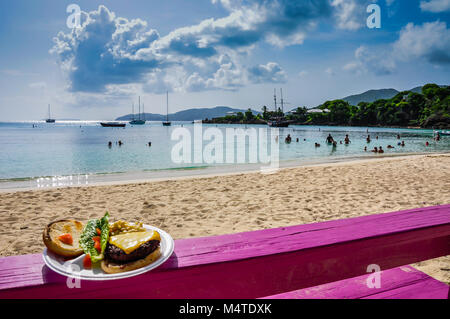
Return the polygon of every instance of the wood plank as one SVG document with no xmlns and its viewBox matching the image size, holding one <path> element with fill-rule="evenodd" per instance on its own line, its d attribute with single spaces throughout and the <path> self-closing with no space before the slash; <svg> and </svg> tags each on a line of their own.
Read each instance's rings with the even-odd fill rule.
<svg viewBox="0 0 450 319">
<path fill-rule="evenodd" d="M 410 266 L 403 266 L 383 271 L 380 274 L 380 288 L 368 288 L 367 284 L 367 280 L 370 274 L 360 276 L 312 287 L 284 293 L 266 297 L 261 299 L 448 299 L 450 291 L 450 287 L 446 284 L 441 282 Z"/>
<path fill-rule="evenodd" d="M 44 266 L 41 254 L 0 258 L 0 298 L 148 298 L 256 298 L 318 285 L 365 274 L 367 265 L 378 264 L 382 270 L 450 254 L 450 205 L 438 206 L 303 225 L 210 237 L 176 240 L 174 255 L 160 268 L 134 278 L 105 282 L 82 281 L 80 289 L 68 289 L 65 283 L 67 279 L 56 274 Z"/>
</svg>

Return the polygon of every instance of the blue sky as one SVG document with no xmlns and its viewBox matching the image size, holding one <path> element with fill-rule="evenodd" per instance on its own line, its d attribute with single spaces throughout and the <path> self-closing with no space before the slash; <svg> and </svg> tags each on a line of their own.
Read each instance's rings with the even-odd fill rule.
<svg viewBox="0 0 450 319">
<path fill-rule="evenodd" d="M 313 107 L 329 99 L 334 99 L 376 88 L 407 89 L 430 82 L 448 85 L 450 81 L 450 0 L 191 0 L 73 1 L 51 0 L 33 1 L 0 1 L 0 120 L 37 120 L 45 117 L 48 103 L 52 105 L 53 114 L 56 118 L 111 119 L 130 112 L 132 102 L 136 103 L 139 94 L 147 112 L 165 113 L 165 90 L 170 91 L 170 112 L 193 107 L 210 107 L 218 105 L 258 109 L 265 105 L 273 107 L 273 88 L 283 88 L 284 98 L 291 103 L 288 108 L 300 106 Z M 381 9 L 381 29 L 371 29 L 366 26 L 367 5 L 377 3 Z M 77 4 L 82 11 L 80 28 L 71 29 L 66 25 L 69 14 L 65 11 L 70 4 Z"/>
</svg>

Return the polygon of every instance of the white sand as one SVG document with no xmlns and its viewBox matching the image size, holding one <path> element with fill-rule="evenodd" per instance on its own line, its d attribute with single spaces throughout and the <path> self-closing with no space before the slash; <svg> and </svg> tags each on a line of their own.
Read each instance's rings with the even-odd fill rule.
<svg viewBox="0 0 450 319">
<path fill-rule="evenodd" d="M 255 173 L 187 178 L 125 184 L 21 191 L 0 193 L 0 256 L 4 256 L 43 252 L 42 230 L 49 222 L 64 218 L 74 218 L 82 221 L 102 216 L 107 209 L 115 219 L 123 219 L 131 221 L 140 221 L 160 227 L 169 232 L 175 239 L 180 238 L 214 235 L 308 223 L 450 203 L 450 155 L 440 154 L 390 158 L 282 169 L 275 174 L 267 175 Z M 418 268 L 442 281 L 450 283 L 450 255 L 439 259 L 420 263 Z"/>
</svg>

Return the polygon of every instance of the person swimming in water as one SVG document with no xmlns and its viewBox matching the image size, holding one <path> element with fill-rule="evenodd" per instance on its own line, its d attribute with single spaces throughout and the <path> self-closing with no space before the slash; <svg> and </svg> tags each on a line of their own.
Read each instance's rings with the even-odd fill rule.
<svg viewBox="0 0 450 319">
<path fill-rule="evenodd" d="M 290 134 L 287 134 L 289 135 L 285 138 L 285 142 L 289 144 L 290 142 L 291 144 L 291 139 L 292 141 Z"/>
<path fill-rule="evenodd" d="M 320 144 L 316 142 L 315 145 L 315 147 L 320 147 Z"/>
<path fill-rule="evenodd" d="M 403 140 L 401 143 L 402 148 L 403 147 L 405 146 L 405 142 Z"/>
<path fill-rule="evenodd" d="M 391 145 L 388 145 L 387 148 L 390 149 L 395 148 Z"/>
<path fill-rule="evenodd" d="M 112 143 L 110 140 L 108 143 L 108 147 L 111 148 L 112 147 Z"/>
<path fill-rule="evenodd" d="M 378 152 L 379 153 L 384 153 L 384 149 L 383 151 L 382 146 L 380 146 Z"/>
<path fill-rule="evenodd" d="M 376 147 L 375 146 L 373 150 L 371 150 L 371 152 L 378 153 L 378 148 Z"/>
<path fill-rule="evenodd" d="M 436 132 L 436 135 L 435 140 L 438 141 L 440 140 L 440 133 L 438 132 Z"/>
<path fill-rule="evenodd" d="M 370 135 L 368 135 L 366 139 L 367 143 L 370 143 L 371 141 Z"/>
</svg>

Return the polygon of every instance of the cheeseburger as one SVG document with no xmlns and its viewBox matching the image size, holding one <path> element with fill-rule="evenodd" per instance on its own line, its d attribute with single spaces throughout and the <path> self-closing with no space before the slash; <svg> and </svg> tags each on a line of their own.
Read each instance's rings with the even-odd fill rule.
<svg viewBox="0 0 450 319">
<path fill-rule="evenodd" d="M 113 223 L 110 232 L 110 236 L 104 253 L 104 257 L 101 263 L 101 268 L 107 273 L 117 273 L 135 270 L 146 266 L 157 260 L 161 256 L 160 246 L 161 236 L 157 231 L 144 229 L 141 224 L 135 225 L 121 221 Z"/>
</svg>

